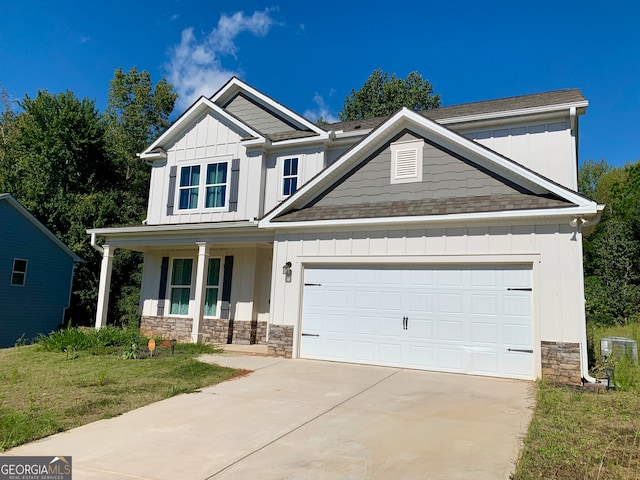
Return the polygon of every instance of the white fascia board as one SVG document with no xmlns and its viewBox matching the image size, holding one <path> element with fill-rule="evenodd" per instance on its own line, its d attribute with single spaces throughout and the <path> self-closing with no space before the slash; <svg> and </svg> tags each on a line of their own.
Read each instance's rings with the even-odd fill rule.
<svg viewBox="0 0 640 480">
<path fill-rule="evenodd" d="M 171 233 L 204 230 L 240 230 L 238 229 L 257 230 L 258 221 L 241 221 L 243 222 L 223 223 L 178 224 L 164 225 L 146 225 L 127 227 L 117 227 L 89 229 L 85 230 L 88 234 L 105 235 L 126 235 L 131 234 L 135 235 L 147 233 L 164 233 L 173 232 Z"/>
<path fill-rule="evenodd" d="M 569 110 L 572 108 L 578 109 L 588 107 L 588 100 L 584 101 L 544 106 L 524 109 L 511 110 L 464 116 L 460 116 L 436 120 L 436 122 L 443 125 L 448 124 L 500 119 L 502 118 L 518 116 L 530 116 Z"/>
<path fill-rule="evenodd" d="M 234 76 L 226 85 L 212 96 L 211 99 L 214 102 L 225 96 L 232 90 L 234 95 L 238 91 L 244 91 L 276 110 L 293 119 L 297 122 L 317 133 L 326 135 L 328 133 L 297 113 L 251 86 Z"/>
<path fill-rule="evenodd" d="M 462 223 L 482 221 L 503 220 L 566 218 L 582 216 L 587 217 L 594 217 L 598 214 L 595 208 L 584 206 L 562 208 L 530 210 L 521 210 L 494 212 L 484 212 L 444 215 L 384 217 L 357 219 L 346 219 L 288 222 L 275 222 L 264 220 L 258 225 L 263 228 L 279 229 L 360 226 L 374 226 L 413 224 Z"/>
<path fill-rule="evenodd" d="M 225 119 L 247 133 L 252 137 L 257 138 L 256 142 L 260 141 L 264 142 L 265 138 L 259 133 L 250 127 L 229 114 L 206 97 L 200 97 L 181 117 L 162 134 L 148 147 L 140 154 L 143 159 L 145 155 L 149 155 L 151 151 L 169 141 L 180 134 L 184 126 L 193 120 L 194 117 L 207 111 L 211 111 Z"/>
<path fill-rule="evenodd" d="M 474 156 L 494 164 L 501 170 L 502 175 L 511 173 L 513 177 L 523 179 L 528 182 L 580 206 L 588 206 L 595 209 L 595 203 L 572 191 L 543 178 L 537 174 L 503 157 L 489 149 L 452 131 L 452 130 L 424 117 L 409 109 L 403 108 L 349 151 L 340 159 L 330 166 L 320 175 L 308 182 L 290 198 L 282 203 L 263 219 L 268 223 L 274 218 L 296 204 L 303 203 L 307 195 L 313 194 L 317 186 L 329 181 L 344 165 L 364 151 L 374 150 L 382 140 L 386 141 L 389 136 L 388 132 L 393 129 L 399 129 L 412 124 L 421 129 L 425 129 L 442 140 L 458 146 Z"/>
</svg>

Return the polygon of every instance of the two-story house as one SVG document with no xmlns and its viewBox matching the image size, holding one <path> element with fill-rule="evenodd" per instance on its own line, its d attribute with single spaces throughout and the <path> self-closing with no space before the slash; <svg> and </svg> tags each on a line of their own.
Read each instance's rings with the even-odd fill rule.
<svg viewBox="0 0 640 480">
<path fill-rule="evenodd" d="M 267 343 L 271 354 L 533 380 L 543 375 L 573 384 L 588 376 L 587 366 L 581 236 L 598 222 L 600 207 L 577 192 L 578 119 L 589 103 L 574 89 L 473 103 L 420 112 L 404 109 L 389 117 L 318 126 L 235 77 L 211 98 L 201 98 L 139 156 L 152 168 L 147 219 L 140 226 L 89 230 L 93 245 L 103 253 L 96 327 L 105 326 L 113 255 L 118 248 L 144 252 L 144 271 L 141 289 L 141 330 L 144 334 L 195 342 L 230 343 Z"/>
</svg>

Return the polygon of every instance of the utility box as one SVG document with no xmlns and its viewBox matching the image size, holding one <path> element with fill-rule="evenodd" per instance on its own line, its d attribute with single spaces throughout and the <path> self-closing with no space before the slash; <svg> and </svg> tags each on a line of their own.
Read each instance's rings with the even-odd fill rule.
<svg viewBox="0 0 640 480">
<path fill-rule="evenodd" d="M 638 351 L 637 342 L 632 339 L 624 337 L 604 337 L 600 339 L 601 354 L 606 360 L 628 356 L 636 363 L 638 363 Z"/>
</svg>

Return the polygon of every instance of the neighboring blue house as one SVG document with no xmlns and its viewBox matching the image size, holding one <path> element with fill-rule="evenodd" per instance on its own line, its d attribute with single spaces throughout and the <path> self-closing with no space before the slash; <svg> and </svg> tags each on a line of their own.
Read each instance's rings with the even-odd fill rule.
<svg viewBox="0 0 640 480">
<path fill-rule="evenodd" d="M 40 333 L 47 334 L 59 327 L 63 321 L 65 310 L 69 305 L 75 261 L 80 262 L 80 258 L 74 253 L 8 193 L 0 194 L 0 348 L 13 346 L 18 338 L 33 339 Z"/>
</svg>

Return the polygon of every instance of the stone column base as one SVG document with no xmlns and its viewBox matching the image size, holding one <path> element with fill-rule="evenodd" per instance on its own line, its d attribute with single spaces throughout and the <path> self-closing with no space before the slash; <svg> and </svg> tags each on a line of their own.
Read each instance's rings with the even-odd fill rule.
<svg viewBox="0 0 640 480">
<path fill-rule="evenodd" d="M 541 352 L 542 374 L 543 378 L 554 383 L 574 385 L 582 385 L 582 379 L 581 366 L 580 343 L 575 343 L 541 341 Z"/>
<path fill-rule="evenodd" d="M 269 324 L 269 330 L 268 353 L 275 356 L 282 356 L 286 358 L 292 358 L 293 343 L 294 327 L 290 325 L 283 325 Z"/>
<path fill-rule="evenodd" d="M 246 345 L 253 344 L 266 344 L 266 322 L 214 319 L 204 318 L 201 325 L 202 329 L 201 339 L 203 343 L 212 344 L 225 344 L 229 343 Z M 181 342 L 191 342 L 192 324 L 192 318 L 176 317 L 142 316 L 140 324 L 140 332 L 143 336 L 170 339 L 175 339 Z"/>
</svg>

